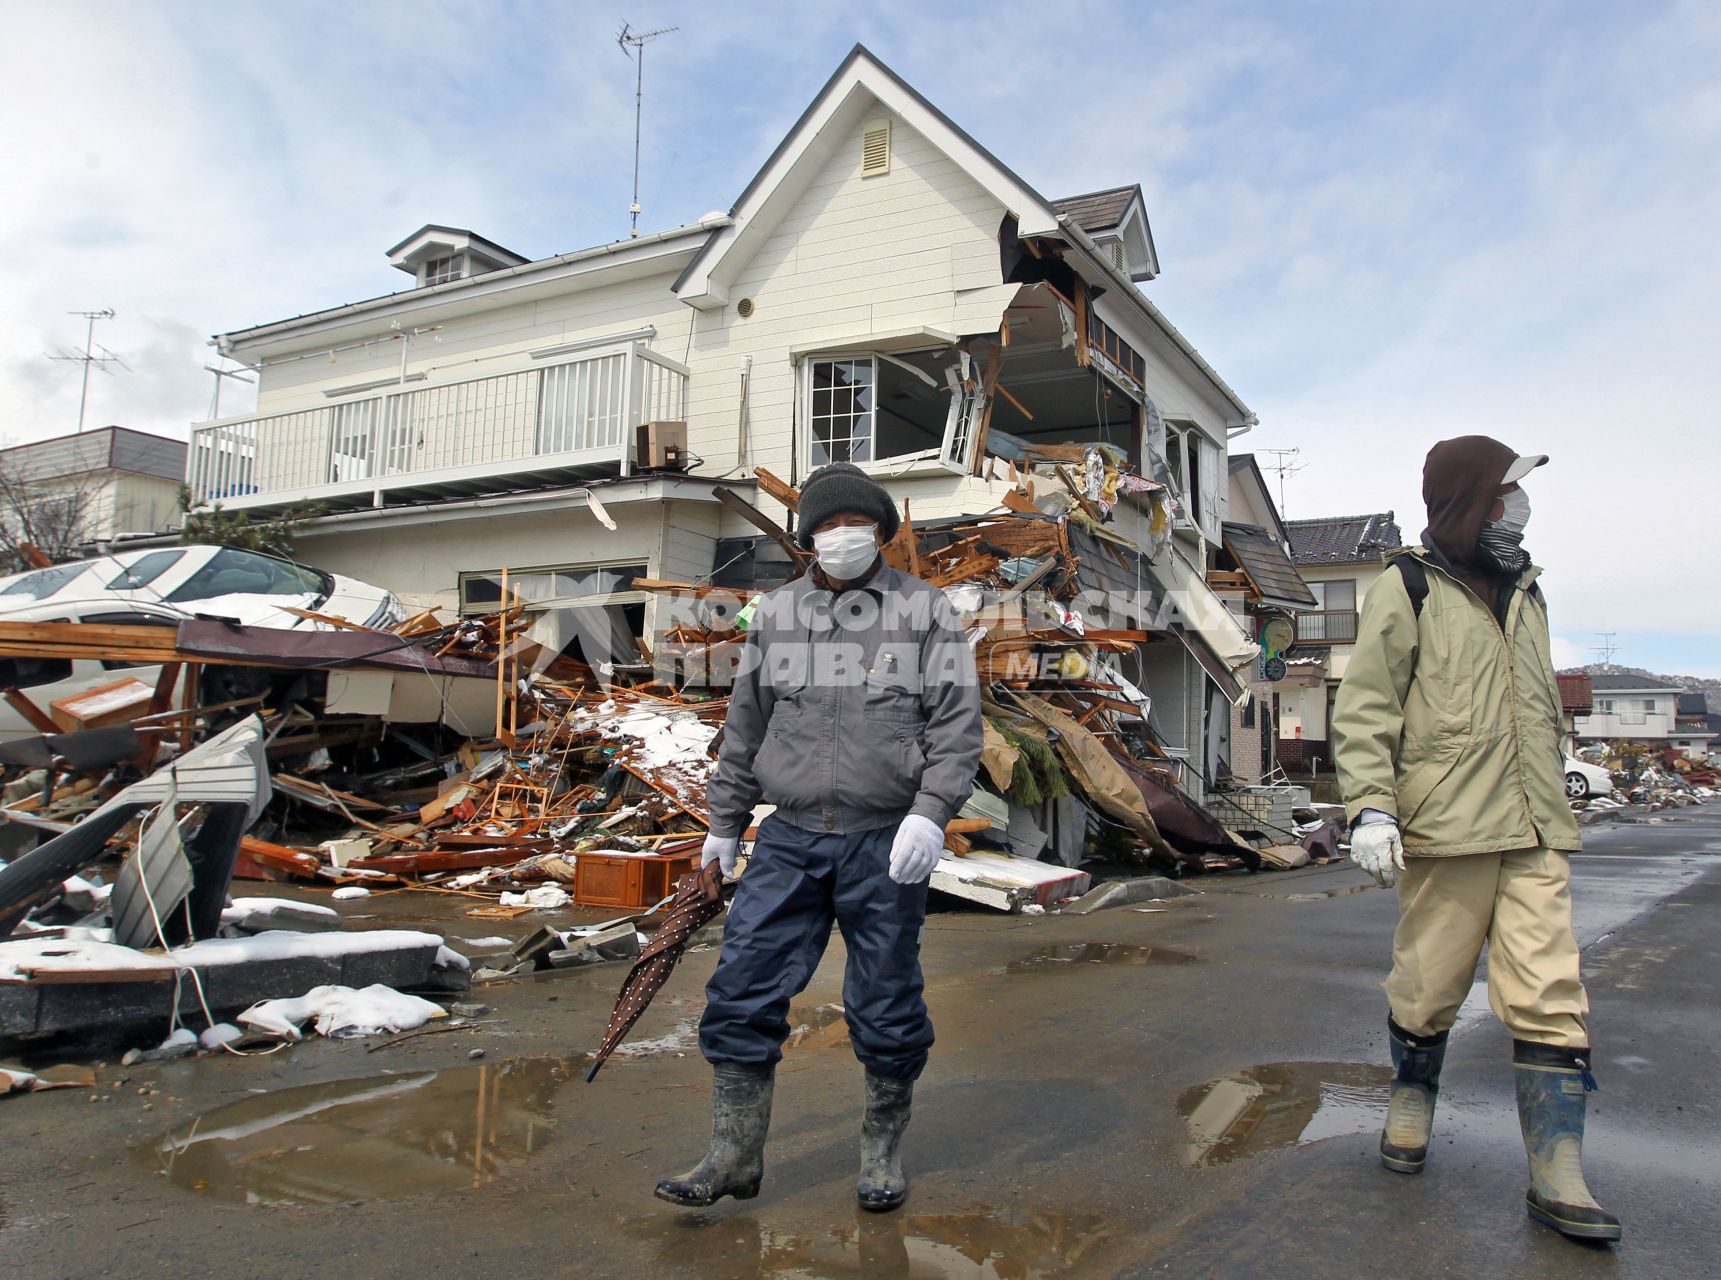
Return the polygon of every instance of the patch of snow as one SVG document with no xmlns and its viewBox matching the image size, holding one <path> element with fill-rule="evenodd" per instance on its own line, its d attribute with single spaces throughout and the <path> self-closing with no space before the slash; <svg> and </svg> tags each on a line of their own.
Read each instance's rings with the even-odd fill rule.
<svg viewBox="0 0 1721 1280">
<path fill-rule="evenodd" d="M 312 610 L 317 597 L 313 594 L 278 594 L 236 593 L 195 602 L 196 613 L 208 617 L 228 618 L 242 624 L 311 631 L 333 630 L 329 624 L 299 618 L 283 611 L 288 607 Z"/>
<path fill-rule="evenodd" d="M 36 1075 L 19 1067 L 10 1067 L 0 1066 L 0 1095 L 12 1092 L 28 1092 L 34 1088 L 38 1079 Z"/>
<path fill-rule="evenodd" d="M 337 985 L 318 986 L 301 997 L 261 1001 L 240 1015 L 237 1021 L 259 1032 L 291 1040 L 302 1039 L 302 1025 L 313 1020 L 316 1034 L 334 1037 L 366 1036 L 414 1029 L 431 1020 L 448 1016 L 444 1009 L 430 1001 L 398 991 L 379 983 L 360 989 Z"/>
<path fill-rule="evenodd" d="M 614 1052 L 615 1056 L 643 1056 L 671 1052 L 682 1052 L 693 1046 L 697 1040 L 698 1019 L 689 1018 L 681 1021 L 669 1032 L 661 1036 L 649 1039 L 628 1041 L 618 1046 Z"/>
<path fill-rule="evenodd" d="M 244 1031 L 230 1023 L 219 1023 L 204 1030 L 198 1038 L 199 1045 L 206 1051 L 214 1051 L 225 1045 L 234 1043 L 243 1037 Z"/>
<path fill-rule="evenodd" d="M 243 919 L 251 915 L 270 914 L 283 910 L 338 918 L 339 913 L 333 909 L 322 905 L 285 899 L 264 897 L 242 897 L 231 899 L 229 907 L 223 910 L 221 919 L 226 922 Z"/>
<path fill-rule="evenodd" d="M 435 962 L 436 966 L 457 969 L 465 972 L 470 969 L 470 963 L 467 958 L 445 946 L 439 948 Z"/>
<path fill-rule="evenodd" d="M 166 1053 L 181 1050 L 189 1051 L 196 1048 L 199 1042 L 198 1034 L 186 1027 L 182 1026 L 173 1030 L 156 1048 L 155 1053 Z"/>
<path fill-rule="evenodd" d="M 508 938 L 497 936 L 468 939 L 461 939 L 466 945 L 483 948 L 507 948 L 513 946 L 513 941 Z"/>
<path fill-rule="evenodd" d="M 499 904 L 506 907 L 527 907 L 540 910 L 564 907 L 570 904 L 572 900 L 569 894 L 558 885 L 548 884 L 520 893 L 502 892 Z"/>
<path fill-rule="evenodd" d="M 332 899 L 340 901 L 368 898 L 371 894 L 371 890 L 360 886 L 344 886 L 334 890 L 331 895 Z"/>
<path fill-rule="evenodd" d="M 308 933 L 272 929 L 248 938 L 204 940 L 166 952 L 144 952 L 104 941 L 38 938 L 13 939 L 0 943 L 0 980 L 26 978 L 25 969 L 58 972 L 111 968 L 167 970 L 249 964 L 261 961 L 308 957 L 337 958 L 355 954 L 441 946 L 442 938 L 436 934 L 404 930 Z"/>
</svg>

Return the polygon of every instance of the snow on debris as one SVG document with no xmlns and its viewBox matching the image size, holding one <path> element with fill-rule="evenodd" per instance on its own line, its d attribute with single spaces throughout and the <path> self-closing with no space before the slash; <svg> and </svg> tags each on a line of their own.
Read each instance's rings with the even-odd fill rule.
<svg viewBox="0 0 1721 1280">
<path fill-rule="evenodd" d="M 572 898 L 560 885 L 549 884 L 519 893 L 505 892 L 501 894 L 500 905 L 507 907 L 526 907 L 539 910 L 559 908 L 570 905 Z"/>
<path fill-rule="evenodd" d="M 355 954 L 442 946 L 442 938 L 435 934 L 408 930 L 308 933 L 272 929 L 247 938 L 205 940 L 164 952 L 144 952 L 109 942 L 40 938 L 25 938 L 0 942 L 0 980 L 19 980 L 28 977 L 25 971 L 58 972 L 111 969 L 167 970 L 244 964 L 294 958 L 337 958 Z"/>
<path fill-rule="evenodd" d="M 290 1040 L 301 1040 L 303 1024 L 312 1023 L 317 1034 L 332 1037 L 366 1036 L 414 1029 L 431 1020 L 446 1017 L 446 1011 L 429 1000 L 401 992 L 379 983 L 359 989 L 338 985 L 318 986 L 300 997 L 261 1001 L 239 1015 L 238 1021 L 256 1031 Z"/>
<path fill-rule="evenodd" d="M 294 912 L 338 918 L 339 913 L 333 909 L 322 905 L 286 899 L 263 897 L 242 897 L 231 899 L 230 904 L 221 914 L 222 922 L 241 920 L 253 915 L 266 915 L 285 910 Z"/>
<path fill-rule="evenodd" d="M 334 890 L 331 895 L 332 899 L 345 901 L 365 898 L 371 895 L 371 890 L 360 886 L 344 886 Z"/>
</svg>

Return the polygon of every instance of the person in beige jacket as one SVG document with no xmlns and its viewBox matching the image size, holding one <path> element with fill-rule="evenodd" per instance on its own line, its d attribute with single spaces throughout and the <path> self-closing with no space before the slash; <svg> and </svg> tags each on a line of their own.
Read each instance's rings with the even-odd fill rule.
<svg viewBox="0 0 1721 1280">
<path fill-rule="evenodd" d="M 1490 437 L 1472 436 L 1439 442 L 1428 454 L 1422 486 L 1430 520 L 1420 547 L 1397 552 L 1365 598 L 1355 649 L 1336 699 L 1332 723 L 1336 766 L 1351 822 L 1352 858 L 1386 887 L 1397 885 L 1401 912 L 1387 987 L 1391 1051 L 1396 1071 L 1380 1151 L 1387 1169 L 1416 1174 L 1425 1164 L 1446 1041 L 1487 941 L 1490 1003 L 1512 1034 L 1518 1108 L 1530 1166 L 1528 1215 L 1570 1237 L 1611 1241 L 1621 1238 L 1620 1222 L 1596 1204 L 1580 1166 L 1586 1092 L 1594 1087 L 1579 955 L 1572 928 L 1569 854 L 1581 848 L 1578 830 L 1564 794 L 1559 694 L 1551 660 L 1547 606 L 1522 541 L 1530 504 L 1520 484 L 1547 456 L 1522 456 Z"/>
</svg>

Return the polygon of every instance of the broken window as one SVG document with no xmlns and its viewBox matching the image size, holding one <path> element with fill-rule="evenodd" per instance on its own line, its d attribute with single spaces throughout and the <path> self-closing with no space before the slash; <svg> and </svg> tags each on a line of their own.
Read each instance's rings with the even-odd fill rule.
<svg viewBox="0 0 1721 1280">
<path fill-rule="evenodd" d="M 817 358 L 810 362 L 808 389 L 808 461 L 813 469 L 834 461 L 860 463 L 920 454 L 937 449 L 947 440 L 950 405 L 945 388 L 945 366 L 956 363 L 949 351 Z"/>
<path fill-rule="evenodd" d="M 529 638 L 574 659 L 592 664 L 639 661 L 638 639 L 644 635 L 647 593 L 632 589 L 634 579 L 647 575 L 645 563 L 603 566 L 542 566 L 508 572 L 507 597 L 521 601 L 529 620 Z M 459 582 L 460 613 L 467 616 L 495 613 L 503 608 L 502 576 L 499 570 L 461 574 Z"/>
</svg>

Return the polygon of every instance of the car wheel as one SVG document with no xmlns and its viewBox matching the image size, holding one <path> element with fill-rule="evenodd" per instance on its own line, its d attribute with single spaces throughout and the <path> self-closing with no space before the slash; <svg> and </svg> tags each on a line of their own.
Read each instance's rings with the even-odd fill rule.
<svg viewBox="0 0 1721 1280">
<path fill-rule="evenodd" d="M 1589 794 L 1589 786 L 1587 781 L 1580 773 L 1573 772 L 1565 774 L 1565 790 L 1569 799 L 1586 799 Z"/>
</svg>

